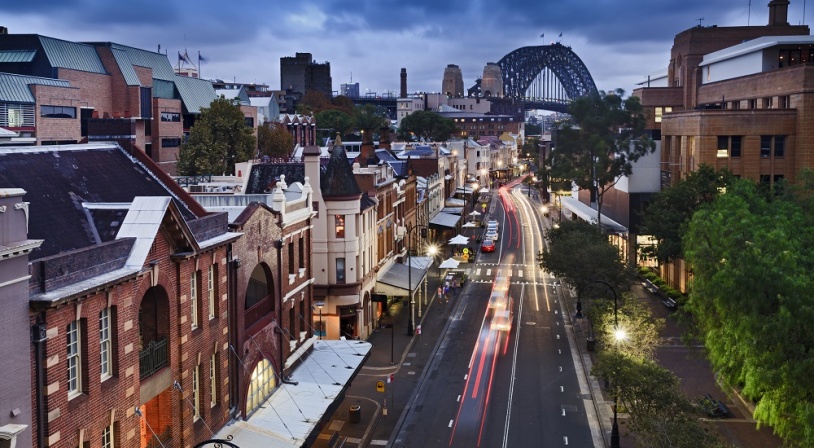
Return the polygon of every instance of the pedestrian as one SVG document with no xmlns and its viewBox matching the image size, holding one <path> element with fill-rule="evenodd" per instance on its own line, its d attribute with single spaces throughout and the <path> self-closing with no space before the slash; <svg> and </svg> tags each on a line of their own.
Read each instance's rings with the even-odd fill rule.
<svg viewBox="0 0 814 448">
<path fill-rule="evenodd" d="M 443 299 L 443 294 L 442 287 L 439 285 L 437 290 L 437 294 L 439 302 Z"/>
</svg>

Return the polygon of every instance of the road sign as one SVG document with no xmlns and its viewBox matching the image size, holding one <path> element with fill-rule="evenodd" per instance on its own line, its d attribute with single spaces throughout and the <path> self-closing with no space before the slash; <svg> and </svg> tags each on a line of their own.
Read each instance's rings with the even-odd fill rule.
<svg viewBox="0 0 814 448">
<path fill-rule="evenodd" d="M 482 207 L 484 210 L 487 208 L 487 204 L 485 203 L 484 204 L 483 202 Z"/>
<path fill-rule="evenodd" d="M 323 301 L 317 301 L 316 303 L 315 301 L 315 306 L 320 307 L 321 307 L 325 306 L 325 302 Z"/>
<path fill-rule="evenodd" d="M 376 391 L 379 392 L 385 392 L 385 385 L 384 381 L 377 381 L 376 386 Z"/>
<path fill-rule="evenodd" d="M 387 383 L 392 383 L 394 380 L 394 374 L 391 373 L 387 378 Z"/>
</svg>

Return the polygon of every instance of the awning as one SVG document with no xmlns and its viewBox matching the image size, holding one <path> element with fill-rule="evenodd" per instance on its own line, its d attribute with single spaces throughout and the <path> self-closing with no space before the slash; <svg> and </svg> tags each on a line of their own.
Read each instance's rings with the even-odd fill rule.
<svg viewBox="0 0 814 448">
<path fill-rule="evenodd" d="M 434 257 L 424 256 L 412 256 L 408 258 L 408 265 L 413 268 L 425 270 L 429 269 L 433 265 L 434 261 Z"/>
<path fill-rule="evenodd" d="M 459 187 L 457 188 L 456 189 L 456 193 L 459 194 L 463 194 L 468 195 L 473 193 L 473 189 L 469 187 Z"/>
<path fill-rule="evenodd" d="M 454 259 L 455 258 L 450 258 L 441 263 L 440 267 L 438 268 L 445 269 L 453 269 L 458 268 L 460 262 Z"/>
<path fill-rule="evenodd" d="M 449 213 L 440 212 L 428 222 L 432 224 L 444 227 L 454 228 L 457 224 L 461 217 L 460 215 L 451 214 Z"/>
<path fill-rule="evenodd" d="M 426 275 L 426 270 L 408 267 L 406 264 L 394 263 L 380 275 L 374 287 L 374 292 L 391 296 L 408 296 L 409 292 L 408 288 L 412 290 L 414 295 Z M 411 283 L 412 288 L 409 288 L 408 281 Z"/>
<path fill-rule="evenodd" d="M 337 400 L 341 400 L 346 388 L 358 372 L 368 357 L 372 346 L 369 342 L 340 340 L 315 340 L 309 356 L 303 357 L 290 376 L 291 382 L 282 382 L 268 400 L 245 421 L 239 419 L 233 423 L 222 428 L 214 438 L 225 439 L 232 435 L 231 442 L 240 447 L 297 448 L 312 444 L 316 436 L 317 426 L 329 408 Z"/>
<path fill-rule="evenodd" d="M 448 207 L 443 207 L 440 212 L 460 215 L 464 212 L 464 207 L 454 207 L 446 206 Z"/>
<path fill-rule="evenodd" d="M 452 198 L 446 198 L 445 200 L 445 204 L 443 204 L 447 207 L 464 207 L 465 205 L 465 201 L 464 199 Z"/>
<path fill-rule="evenodd" d="M 566 208 L 583 220 L 593 224 L 597 224 L 598 211 L 585 204 L 573 197 L 566 197 L 564 196 L 560 198 L 562 206 Z M 601 226 L 610 233 L 619 234 L 627 233 L 628 229 L 624 226 L 614 221 L 605 215 L 603 214 L 601 218 Z"/>
</svg>

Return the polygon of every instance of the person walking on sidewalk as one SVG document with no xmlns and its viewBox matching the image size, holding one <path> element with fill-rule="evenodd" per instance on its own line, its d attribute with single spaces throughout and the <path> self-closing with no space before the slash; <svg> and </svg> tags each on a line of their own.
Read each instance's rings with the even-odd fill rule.
<svg viewBox="0 0 814 448">
<path fill-rule="evenodd" d="M 437 290 L 437 294 L 439 303 L 441 303 L 443 300 L 443 291 L 441 286 L 439 285 Z"/>
</svg>

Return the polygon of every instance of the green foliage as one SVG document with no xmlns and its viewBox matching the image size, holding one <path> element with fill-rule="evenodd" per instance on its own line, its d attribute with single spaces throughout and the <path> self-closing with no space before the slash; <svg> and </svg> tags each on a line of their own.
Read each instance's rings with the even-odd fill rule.
<svg viewBox="0 0 814 448">
<path fill-rule="evenodd" d="M 651 360 L 634 358 L 617 351 L 611 350 L 600 353 L 592 369 L 592 375 L 608 380 L 612 386 L 610 393 L 618 397 L 621 408 L 626 410 L 629 417 L 627 427 L 634 436 L 639 446 L 683 448 L 708 447 L 717 447 L 722 446 L 700 419 L 694 406 L 681 392 L 678 378 L 669 371 Z"/>
<path fill-rule="evenodd" d="M 182 175 L 222 174 L 233 172 L 235 163 L 246 161 L 254 155 L 257 144 L 251 127 L 246 126 L 244 115 L 238 103 L 221 97 L 213 101 L 208 108 L 202 108 L 200 115 L 190 130 L 190 136 L 188 142 L 182 145 L 177 164 L 177 171 Z"/>
<path fill-rule="evenodd" d="M 581 221 L 563 221 L 558 229 L 553 229 L 548 232 L 546 237 L 549 243 L 545 249 L 542 259 L 542 266 L 570 286 L 578 290 L 593 280 L 601 280 L 610 283 L 619 291 L 628 290 L 631 273 L 623 261 L 620 253 L 596 227 Z M 590 295 L 590 291 L 585 292 Z"/>
<path fill-rule="evenodd" d="M 619 88 L 616 92 L 585 96 L 573 101 L 569 107 L 572 122 L 564 123 L 558 133 L 556 150 L 552 151 L 547 164 L 552 167 L 551 178 L 572 180 L 582 189 L 590 190 L 592 199 L 596 201 L 600 214 L 604 193 L 616 183 L 621 176 L 631 175 L 633 163 L 643 156 L 655 151 L 655 144 L 645 133 L 645 120 L 642 107 L 637 97 L 623 98 L 624 91 Z"/>
<path fill-rule="evenodd" d="M 682 238 L 693 215 L 697 210 L 710 203 L 724 190 L 733 179 L 730 173 L 725 170 L 716 171 L 710 165 L 701 165 L 698 170 L 693 172 L 672 186 L 658 193 L 643 214 L 644 227 L 641 233 L 652 235 L 658 243 L 654 246 L 643 247 L 643 252 L 655 256 L 660 262 L 665 262 L 683 258 Z"/>
<path fill-rule="evenodd" d="M 444 117 L 437 113 L 430 111 L 416 111 L 403 118 L 398 131 L 398 137 L 408 141 L 420 138 L 427 140 L 438 141 L 445 141 L 449 139 L 451 135 L 457 132 L 457 128 L 454 122 L 450 119 Z"/>
<path fill-rule="evenodd" d="M 629 294 L 624 294 L 618 297 L 618 328 L 616 324 L 616 318 L 613 311 L 614 303 L 612 295 L 605 290 L 603 300 L 593 300 L 588 311 L 592 322 L 596 322 L 595 326 L 596 330 L 595 336 L 599 347 L 605 351 L 612 351 L 622 353 L 631 358 L 643 360 L 653 360 L 656 347 L 660 341 L 659 333 L 664 325 L 664 319 L 653 318 L 650 308 Z M 617 328 L 624 331 L 625 337 L 622 341 L 617 341 L 615 335 Z"/>
<path fill-rule="evenodd" d="M 282 124 L 278 123 L 271 124 L 267 123 L 258 127 L 258 153 L 262 156 L 268 156 L 274 158 L 285 158 L 290 156 L 294 148 L 294 138 Z"/>
<path fill-rule="evenodd" d="M 355 128 L 363 133 L 363 140 L 367 142 L 372 141 L 373 136 L 373 132 L 377 132 L 380 129 L 389 125 L 389 121 L 384 113 L 371 104 L 366 104 L 355 109 L 353 116 L 353 123 Z"/>
<path fill-rule="evenodd" d="M 744 394 L 757 402 L 755 417 L 759 423 L 768 425 L 791 446 L 814 446 L 814 384 L 809 379 L 814 367 L 814 333 L 810 329 L 814 314 L 810 291 L 814 288 L 814 228 L 811 224 L 811 217 L 799 203 L 763 196 L 752 182 L 740 179 L 708 206 L 697 211 L 691 221 L 684 242 L 686 258 L 693 266 L 693 282 L 687 305 L 692 312 L 709 354 L 710 363 L 729 383 L 741 386 Z"/>
<path fill-rule="evenodd" d="M 525 134 L 528 135 L 541 135 L 542 133 L 542 125 L 538 124 L 526 123 L 525 126 Z"/>
<path fill-rule="evenodd" d="M 318 129 L 318 137 L 321 141 L 325 138 L 333 138 L 337 133 L 343 136 L 348 134 L 354 129 L 353 116 L 343 111 L 333 109 L 329 109 L 318 112 L 315 116 Z"/>
</svg>

